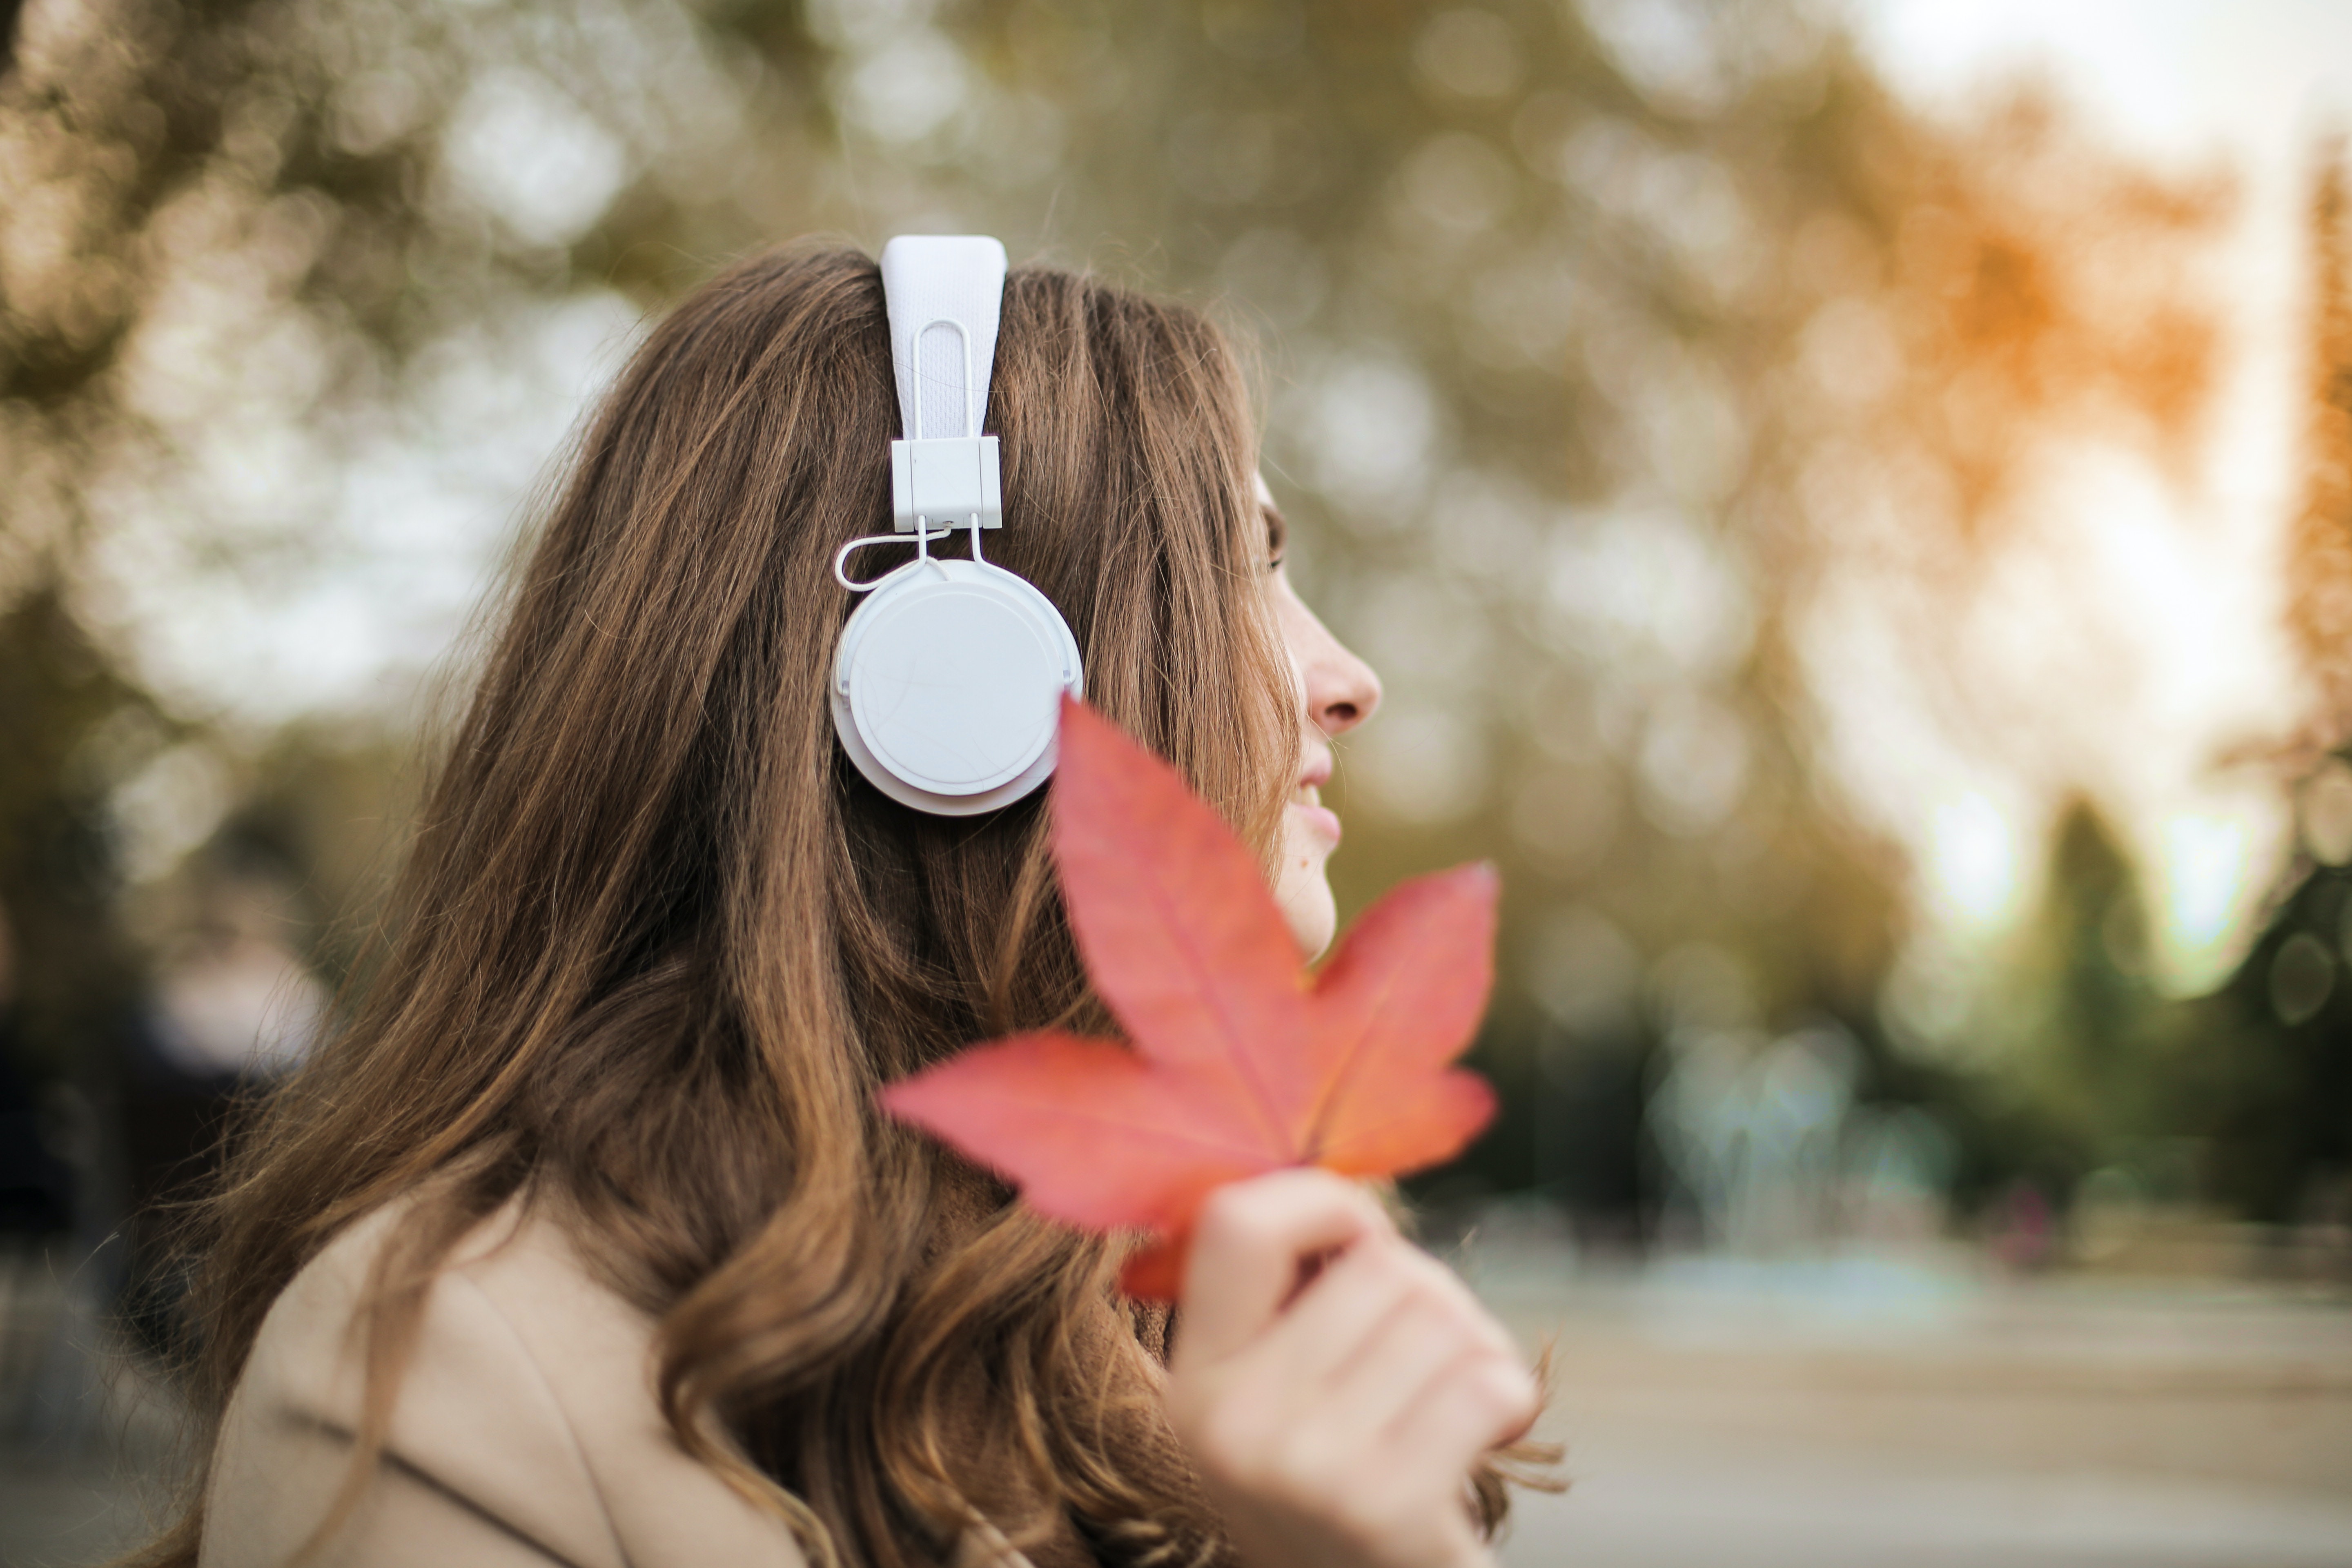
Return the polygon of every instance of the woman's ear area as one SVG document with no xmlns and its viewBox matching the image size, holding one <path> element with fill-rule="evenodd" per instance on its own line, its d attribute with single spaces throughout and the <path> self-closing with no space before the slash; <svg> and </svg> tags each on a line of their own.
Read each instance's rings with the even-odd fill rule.
<svg viewBox="0 0 2352 1568">
<path fill-rule="evenodd" d="M 1285 646 L 1298 678 L 1307 723 L 1327 735 L 1337 735 L 1365 722 L 1378 708 L 1382 695 L 1381 680 L 1370 665 L 1338 639 L 1297 595 L 1281 563 L 1279 539 L 1283 520 L 1261 471 L 1254 476 L 1256 500 L 1268 520 L 1271 564 L 1268 593 Z"/>
</svg>

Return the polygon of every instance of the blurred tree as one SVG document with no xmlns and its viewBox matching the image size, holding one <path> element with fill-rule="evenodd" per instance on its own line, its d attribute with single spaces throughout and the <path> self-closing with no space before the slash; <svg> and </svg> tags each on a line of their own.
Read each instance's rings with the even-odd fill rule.
<svg viewBox="0 0 2352 1568">
<path fill-rule="evenodd" d="M 2287 893 L 2242 967 L 2206 1011 L 2212 1037 L 2228 1047 L 2202 1053 L 2174 1085 L 2179 1123 L 2211 1141 L 2208 1183 L 2214 1199 L 2252 1218 L 2278 1224 L 2352 1217 L 2352 986 L 2345 984 L 2347 877 L 2339 868 L 2309 867 Z"/>
<path fill-rule="evenodd" d="M 142 742 L 162 727 L 143 696 L 117 677 L 51 592 L 34 592 L 0 612 L 0 1230 L 77 1231 L 90 1243 L 120 1215 L 115 1079 L 124 1045 L 135 1030 L 142 990 L 140 966 L 119 925 L 117 854 L 104 793 L 110 752 Z"/>
<path fill-rule="evenodd" d="M 400 679 L 447 645 L 449 611 L 499 556 L 516 493 L 611 337 L 740 249 L 805 231 L 991 228 L 1009 242 L 1213 300 L 1263 343 L 1269 462 L 1309 592 L 1390 678 L 1391 708 L 1343 763 L 1350 839 L 1338 868 L 1346 902 L 1441 859 L 1491 855 L 1509 870 L 1505 982 L 1484 1052 L 1500 1079 L 1528 1088 L 1489 1153 L 1495 1181 L 1557 1180 L 1621 1216 L 1643 1203 L 1638 1113 L 1677 954 L 1710 953 L 1747 977 L 1760 1026 L 1838 1016 L 1864 1034 L 1913 921 L 1911 873 L 1890 829 L 1911 782 L 1864 784 L 1908 748 L 1839 706 L 1859 673 L 1908 670 L 1925 721 L 2063 784 L 2047 718 L 1947 635 L 2003 538 L 2038 525 L 2020 494 L 2039 441 L 2088 429 L 2159 455 L 2182 452 L 2202 410 L 2215 334 L 2192 276 L 2228 192 L 2158 181 L 2101 152 L 2032 100 L 1958 132 L 1912 115 L 1799 0 L 1347 5 L 1339 0 L 529 0 L 452 9 L 375 0 L 36 0 L 18 16 L 0 102 L 0 605 L 42 595 L 117 682 L 237 760 L 239 785 L 331 905 L 360 896 L 398 793 L 372 781 L 418 719 L 352 683 L 286 696 L 332 658 L 271 658 L 257 626 L 365 624 Z M 1885 1094 L 1960 1095 L 1953 1079 L 1915 1065 L 1880 1079 Z"/>
<path fill-rule="evenodd" d="M 2346 868 L 2352 856 L 2352 210 L 2341 143 L 2320 159 L 2310 205 L 2310 397 L 2303 505 L 2293 539 L 2290 622 L 2319 694 L 2305 749 L 2285 764 L 2296 773 L 2300 852 L 2283 873 L 2269 917 L 2243 963 L 2207 1012 L 2213 1046 L 2192 1062 L 2175 1088 L 2179 1120 L 2213 1139 L 2211 1182 L 2217 1197 L 2253 1217 L 2276 1222 L 2323 1219 L 2352 1223 L 2352 991 L 2340 972 L 2352 959 L 2352 908 Z"/>
<path fill-rule="evenodd" d="M 2310 206 L 2311 368 L 2310 426 L 2305 437 L 2304 502 L 2292 544 L 2296 568 L 2293 574 L 2290 623 L 2321 691 L 2318 731 L 2322 747 L 2332 747 L 2352 731 L 2352 193 L 2347 193 L 2345 155 L 2340 144 L 2321 161 Z"/>
<path fill-rule="evenodd" d="M 138 998 L 137 968 L 116 920 L 117 866 L 103 790 L 113 748 L 142 742 L 159 726 L 150 703 L 111 670 L 51 592 L 22 597 L 0 617 L 0 909 L 12 938 L 16 1065 L 40 1079 L 55 1078 L 114 1038 Z"/>
<path fill-rule="evenodd" d="M 2077 799 L 2064 812 L 2052 850 L 2042 908 L 2034 923 L 2020 934 L 2013 1003 L 2004 1020 L 1997 1009 L 1993 1026 L 2012 1036 L 2002 1047 L 2060 1142 L 2050 1164 L 2076 1173 L 2116 1159 L 2131 1140 L 2161 1132 L 2166 1059 L 2158 1037 L 2181 1020 L 2152 984 L 2147 916 L 2137 868 L 2111 826 L 2093 805 Z"/>
</svg>

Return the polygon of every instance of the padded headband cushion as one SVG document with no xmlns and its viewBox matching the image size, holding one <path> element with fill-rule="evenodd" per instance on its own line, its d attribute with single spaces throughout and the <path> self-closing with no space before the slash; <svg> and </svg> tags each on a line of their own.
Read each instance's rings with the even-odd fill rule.
<svg viewBox="0 0 2352 1568">
<path fill-rule="evenodd" d="M 1002 242 L 988 237 L 901 236 L 886 244 L 881 262 L 904 438 L 976 437 L 984 419 L 1008 263 Z M 967 345 L 972 384 L 965 382 Z M 963 334 L 939 323 L 960 322 Z"/>
</svg>

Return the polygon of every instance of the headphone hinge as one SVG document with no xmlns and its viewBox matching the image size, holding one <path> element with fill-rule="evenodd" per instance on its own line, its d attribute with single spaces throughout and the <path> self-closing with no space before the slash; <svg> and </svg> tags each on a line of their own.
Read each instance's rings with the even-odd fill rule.
<svg viewBox="0 0 2352 1568">
<path fill-rule="evenodd" d="M 893 440 L 891 444 L 892 503 L 895 531 L 901 532 L 931 531 L 977 525 L 988 529 L 1002 527 L 1001 466 L 997 436 Z"/>
</svg>

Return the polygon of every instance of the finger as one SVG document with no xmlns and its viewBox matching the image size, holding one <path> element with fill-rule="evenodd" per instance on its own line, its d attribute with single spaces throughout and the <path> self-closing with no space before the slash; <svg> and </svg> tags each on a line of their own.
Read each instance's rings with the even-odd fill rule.
<svg viewBox="0 0 2352 1568">
<path fill-rule="evenodd" d="M 1393 1226 L 1373 1200 L 1352 1184 L 1326 1172 L 1293 1169 L 1219 1188 L 1203 1205 L 1195 1229 L 1181 1301 L 1182 1325 L 1175 1354 L 1185 1362 L 1222 1360 L 1255 1337 L 1276 1316 L 1295 1288 L 1301 1260 L 1344 1247 L 1367 1236 L 1393 1236 Z"/>
<path fill-rule="evenodd" d="M 1350 1433 L 1367 1450 L 1382 1441 L 1382 1435 L 1436 1385 L 1441 1373 L 1460 1369 L 1494 1352 L 1464 1332 L 1448 1308 L 1423 1297 L 1410 1297 L 1400 1303 L 1333 1379 L 1319 1403 L 1317 1418 L 1328 1423 L 1334 1431 Z"/>
<path fill-rule="evenodd" d="M 1444 1302 L 1465 1331 L 1486 1348 L 1513 1360 L 1522 1359 L 1520 1349 L 1509 1331 L 1452 1268 L 1416 1249 L 1415 1254 L 1423 1272 L 1427 1289 L 1433 1299 Z"/>
<path fill-rule="evenodd" d="M 1509 1333 L 1454 1270 L 1420 1247 L 1407 1244 L 1396 1248 L 1401 1267 L 1406 1270 L 1415 1291 L 1426 1300 L 1451 1312 L 1465 1334 L 1499 1352 L 1516 1356 L 1517 1349 Z"/>
<path fill-rule="evenodd" d="M 1402 1404 L 1388 1424 L 1385 1435 L 1391 1449 L 1402 1461 L 1443 1468 L 1447 1474 L 1463 1475 L 1479 1457 L 1526 1434 L 1540 1411 L 1540 1398 L 1532 1374 L 1514 1359 L 1480 1352 L 1438 1369 L 1417 1393 Z"/>
<path fill-rule="evenodd" d="M 1410 1294 L 1450 1320 L 1465 1342 L 1515 1358 L 1519 1352 L 1508 1333 L 1452 1270 L 1420 1248 L 1400 1239 L 1360 1243 L 1331 1268 L 1332 1284 L 1318 1277 L 1266 1332 L 1267 1341 L 1278 1342 L 1293 1365 L 1327 1373 L 1355 1353 L 1355 1345 L 1400 1295 Z"/>
<path fill-rule="evenodd" d="M 1416 1289 L 1416 1276 L 1405 1261 L 1410 1249 L 1400 1240 L 1370 1236 L 1360 1240 L 1314 1279 L 1255 1342 L 1238 1354 L 1234 1365 L 1251 1367 L 1250 1376 L 1275 1379 L 1319 1399 L 1329 1379 L 1362 1352 L 1363 1343 Z"/>
</svg>

